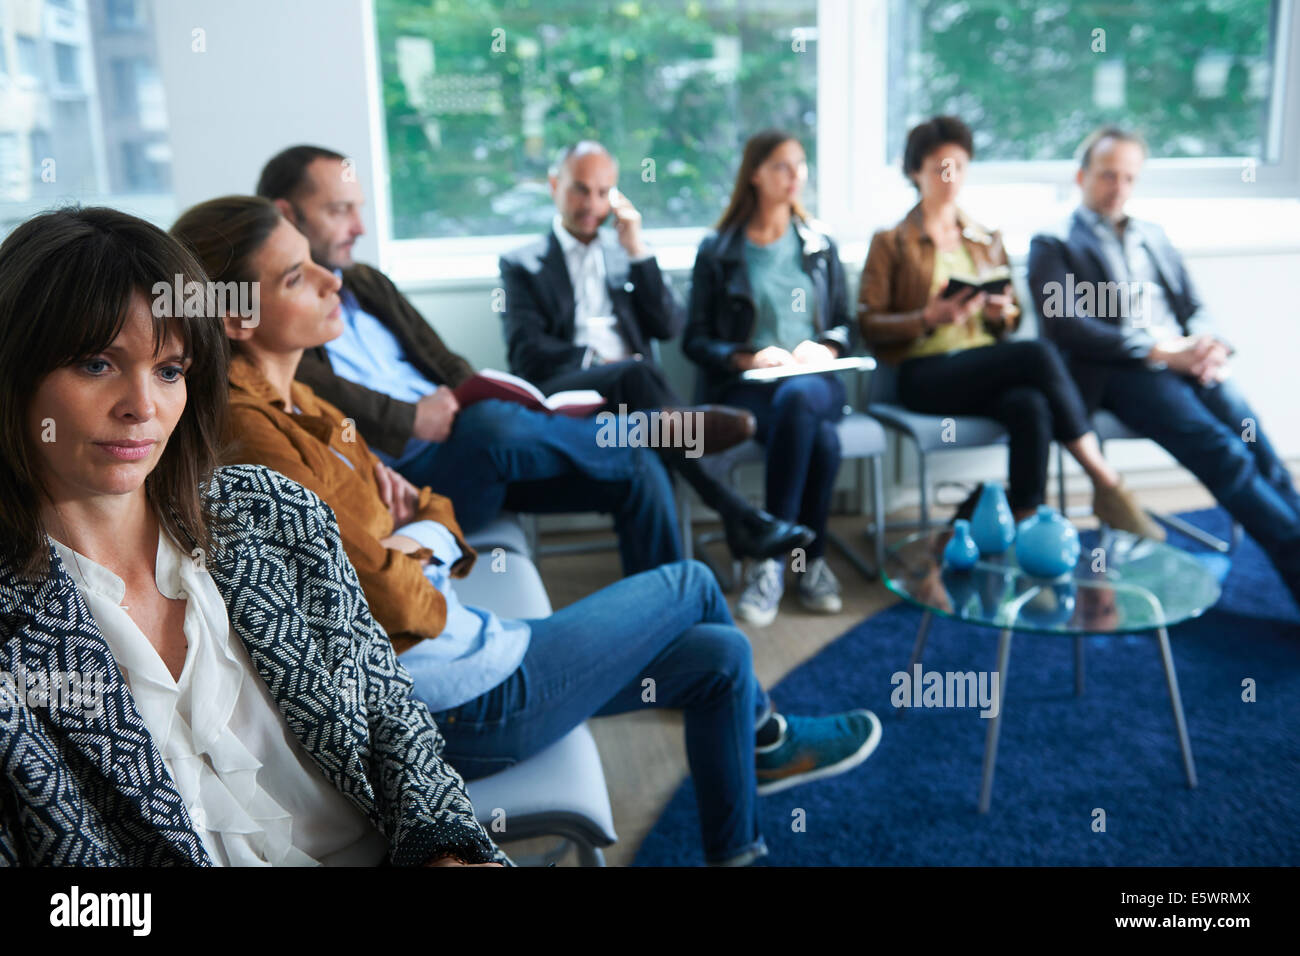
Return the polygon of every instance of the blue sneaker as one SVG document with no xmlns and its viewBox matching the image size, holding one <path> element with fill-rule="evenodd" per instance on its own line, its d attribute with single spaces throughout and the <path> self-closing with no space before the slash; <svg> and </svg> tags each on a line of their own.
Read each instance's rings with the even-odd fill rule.
<svg viewBox="0 0 1300 956">
<path fill-rule="evenodd" d="M 870 710 L 861 709 L 826 717 L 777 716 L 782 723 L 782 735 L 775 744 L 756 748 L 757 792 L 761 797 L 807 782 L 840 774 L 862 763 L 878 745 L 882 730 L 880 721 Z"/>
</svg>

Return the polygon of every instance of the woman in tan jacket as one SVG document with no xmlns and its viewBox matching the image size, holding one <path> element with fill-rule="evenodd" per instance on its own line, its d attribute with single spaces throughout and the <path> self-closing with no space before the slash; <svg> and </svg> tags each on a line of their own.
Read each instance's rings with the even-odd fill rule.
<svg viewBox="0 0 1300 956">
<path fill-rule="evenodd" d="M 393 636 L 417 697 L 427 705 L 446 740 L 446 759 L 468 779 L 485 776 L 537 754 L 587 719 L 655 706 L 683 710 L 687 752 L 694 779 L 707 862 L 745 864 L 767 852 L 758 827 L 757 796 L 852 768 L 870 756 L 881 736 L 880 720 L 867 709 L 817 718 L 779 715 L 754 675 L 749 641 L 733 624 L 726 602 L 710 572 L 699 562 L 675 562 L 625 578 L 543 619 L 502 620 L 489 610 L 461 605 L 450 579 L 465 574 L 476 555 L 463 540 L 448 501 L 425 488 L 417 489 L 377 460 L 349 419 L 294 378 L 303 352 L 340 335 L 339 276 L 312 261 L 307 240 L 265 199 L 233 196 L 202 203 L 183 214 L 172 229 L 217 282 L 260 282 L 256 316 L 224 315 L 225 329 L 236 351 L 230 367 L 232 460 L 267 465 L 312 490 L 335 511 L 345 548 L 377 619 Z"/>
<path fill-rule="evenodd" d="M 920 201 L 895 228 L 874 234 L 860 284 L 858 316 L 865 339 L 879 360 L 898 366 L 899 399 L 910 410 L 933 415 L 983 415 L 1000 421 L 1009 431 L 1009 502 L 1018 521 L 1044 501 L 1051 441 L 1059 440 L 1084 469 L 1094 484 L 1094 512 L 1109 526 L 1162 540 L 1163 529 L 1146 516 L 1102 454 L 1076 387 L 1054 347 L 1043 339 L 1009 340 L 1020 315 L 1000 234 L 987 231 L 959 211 L 956 202 L 973 150 L 971 130 L 957 117 L 937 116 L 913 128 L 908 135 L 902 167 L 920 194 Z M 943 295 L 951 279 L 966 279 L 981 283 L 1006 276 L 1006 284 L 995 294 L 969 288 L 950 296 Z"/>
</svg>

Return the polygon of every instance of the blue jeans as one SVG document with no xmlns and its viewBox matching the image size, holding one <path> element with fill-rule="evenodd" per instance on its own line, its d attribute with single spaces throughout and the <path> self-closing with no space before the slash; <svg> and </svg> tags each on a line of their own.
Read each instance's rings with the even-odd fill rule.
<svg viewBox="0 0 1300 956">
<path fill-rule="evenodd" d="M 624 574 L 633 574 L 681 559 L 683 555 L 670 480 L 659 458 L 647 448 L 599 447 L 596 419 L 544 414 L 510 402 L 486 400 L 461 410 L 448 439 L 441 444 L 413 440 L 398 460 L 380 456 L 418 487 L 427 486 L 452 500 L 459 525 L 469 534 L 487 524 L 504 508 L 529 513 L 600 512 L 613 514 Z"/>
<path fill-rule="evenodd" d="M 836 425 L 842 417 L 847 392 L 837 375 L 801 375 L 771 383 L 741 383 L 724 389 L 719 401 L 753 411 L 757 425 L 756 439 L 766 447 L 766 511 L 783 520 L 796 521 L 812 529 L 817 536 L 807 550 L 809 557 L 821 557 L 825 551 L 825 534 L 833 491 L 841 460 L 841 448 Z"/>
<path fill-rule="evenodd" d="M 1100 402 L 1130 428 L 1158 442 L 1208 488 L 1218 501 L 1260 545 L 1271 560 L 1300 605 L 1300 498 L 1289 472 L 1265 436 L 1256 416 L 1238 387 L 1230 381 L 1206 387 L 1171 371 L 1155 371 L 1139 366 L 1110 369 Z M 1244 440 L 1248 422 L 1254 422 L 1253 441 Z"/>
<path fill-rule="evenodd" d="M 770 711 L 769 698 L 753 674 L 750 642 L 734 625 L 725 600 L 708 568 L 697 562 L 677 562 L 620 581 L 545 618 L 528 622 L 532 630 L 530 645 L 518 670 L 494 689 L 467 704 L 433 715 L 447 742 L 445 757 L 467 780 L 489 775 L 538 753 L 589 718 L 652 708 L 684 710 L 687 756 L 694 783 L 706 859 L 713 863 L 728 861 L 762 845 L 756 809 L 755 728 Z M 413 677 L 417 698 L 427 666 L 417 645 L 399 657 Z"/>
</svg>

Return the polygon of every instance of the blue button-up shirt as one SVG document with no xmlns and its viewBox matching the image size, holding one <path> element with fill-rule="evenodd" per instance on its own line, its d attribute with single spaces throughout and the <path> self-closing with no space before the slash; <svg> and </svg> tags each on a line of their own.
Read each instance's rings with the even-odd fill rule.
<svg viewBox="0 0 1300 956">
<path fill-rule="evenodd" d="M 1126 285 L 1122 307 L 1131 310 L 1124 318 L 1123 327 L 1127 330 L 1143 330 L 1149 335 L 1152 343 L 1182 336 L 1183 332 L 1171 307 L 1157 267 L 1149 248 L 1140 222 L 1129 218 L 1121 237 L 1114 224 L 1086 206 L 1080 206 L 1079 215 L 1090 227 L 1100 243 L 1113 279 Z M 1096 290 L 1099 313 L 1103 297 L 1100 290 Z"/>
<path fill-rule="evenodd" d="M 325 345 L 334 372 L 342 378 L 389 395 L 400 401 L 415 402 L 436 389 L 437 385 L 423 376 L 407 358 L 396 336 L 376 317 L 363 309 L 351 291 L 345 287 L 339 290 L 344 331 L 340 336 Z"/>
</svg>

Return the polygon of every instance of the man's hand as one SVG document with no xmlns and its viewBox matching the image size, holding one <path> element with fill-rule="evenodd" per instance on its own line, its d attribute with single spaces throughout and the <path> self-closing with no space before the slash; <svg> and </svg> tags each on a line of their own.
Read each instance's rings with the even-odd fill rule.
<svg viewBox="0 0 1300 956">
<path fill-rule="evenodd" d="M 836 351 L 826 345 L 808 340 L 806 340 L 798 344 L 791 354 L 795 361 L 802 364 L 823 364 L 834 360 L 837 356 Z"/>
<path fill-rule="evenodd" d="M 926 306 L 921 318 L 928 331 L 932 331 L 941 325 L 964 323 L 979 309 L 984 306 L 988 296 L 984 292 L 975 293 L 971 290 L 967 290 L 963 293 L 950 298 L 942 298 L 943 289 L 947 286 L 947 282 Z"/>
<path fill-rule="evenodd" d="M 630 258 L 635 259 L 645 256 L 648 251 L 641 238 L 642 217 L 638 210 L 614 187 L 609 194 L 611 209 L 615 218 L 614 223 L 620 243 Z"/>
<path fill-rule="evenodd" d="M 417 513 L 419 496 L 419 490 L 399 473 L 378 461 L 375 466 L 377 481 L 381 498 L 393 517 L 395 527 L 400 527 L 411 522 Z"/>
<path fill-rule="evenodd" d="M 1149 360 L 1163 362 L 1173 371 L 1194 379 L 1203 385 L 1226 378 L 1228 373 L 1227 364 L 1228 350 L 1221 342 L 1209 335 L 1175 337 L 1156 344 L 1148 354 Z"/>
<path fill-rule="evenodd" d="M 419 439 L 431 442 L 443 442 L 448 438 L 460 406 L 452 390 L 444 386 L 439 386 L 435 391 L 422 397 L 417 403 L 413 435 Z"/>
</svg>

